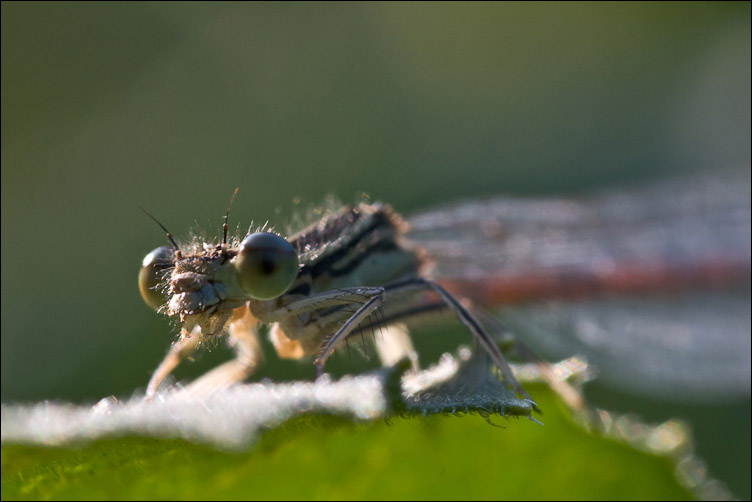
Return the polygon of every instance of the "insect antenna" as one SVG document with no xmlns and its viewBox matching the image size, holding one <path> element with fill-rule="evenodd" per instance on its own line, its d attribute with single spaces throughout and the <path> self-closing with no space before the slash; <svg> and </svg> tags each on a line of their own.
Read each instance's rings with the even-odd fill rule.
<svg viewBox="0 0 752 502">
<path fill-rule="evenodd" d="M 161 222 L 160 222 L 151 214 L 142 207 L 139 208 L 160 227 L 166 234 L 168 239 L 174 247 L 177 253 L 181 252 L 180 251 L 179 247 L 175 241 L 172 235 Z"/>
<path fill-rule="evenodd" d="M 222 228 L 223 228 L 222 247 L 223 250 L 226 250 L 227 239 L 228 227 L 228 220 L 231 207 L 235 197 L 238 193 L 239 187 L 236 187 L 234 191 L 228 204 Z"/>
</svg>

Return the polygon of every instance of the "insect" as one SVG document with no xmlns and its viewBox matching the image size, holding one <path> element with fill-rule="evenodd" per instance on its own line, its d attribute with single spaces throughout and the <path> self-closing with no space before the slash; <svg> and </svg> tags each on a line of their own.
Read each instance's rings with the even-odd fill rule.
<svg viewBox="0 0 752 502">
<path fill-rule="evenodd" d="M 222 241 L 217 244 L 198 242 L 186 247 L 179 246 L 163 225 L 171 245 L 157 248 L 145 257 L 139 275 L 140 292 L 147 305 L 182 324 L 180 335 L 148 383 L 147 396 L 154 396 L 160 384 L 179 363 L 206 341 L 227 332 L 236 358 L 203 375 L 190 385 L 188 390 L 204 393 L 244 380 L 255 370 L 262 356 L 257 331 L 261 324 L 271 325 L 269 337 L 280 357 L 298 359 L 312 356 L 319 375 L 323 372 L 327 359 L 341 343 L 382 306 L 396 305 L 402 296 L 426 290 L 439 299 L 428 308 L 444 307 L 452 311 L 467 328 L 501 371 L 508 386 L 526 399 L 530 398 L 515 377 L 496 343 L 473 314 L 442 286 L 427 277 L 425 271 L 429 263 L 419 246 L 405 242 L 406 223 L 387 205 L 364 202 L 327 213 L 322 219 L 288 238 L 270 231 L 255 231 L 242 238 L 228 238 L 227 225 L 229 206 L 225 216 Z M 405 357 L 416 363 L 417 355 L 406 331 L 386 328 L 374 341 L 383 364 L 392 364 Z M 394 319 L 409 316 L 408 311 L 385 315 Z"/>
<path fill-rule="evenodd" d="M 505 198 L 461 203 L 426 211 L 404 220 L 387 205 L 362 203 L 325 213 L 322 219 L 287 239 L 270 232 L 251 233 L 243 238 L 227 238 L 227 213 L 220 244 L 198 243 L 182 248 L 168 235 L 173 246 L 157 248 L 145 258 L 139 278 L 142 295 L 149 306 L 181 323 L 181 334 L 150 380 L 146 393 L 153 396 L 162 380 L 201 344 L 227 330 L 237 358 L 192 382 L 191 388 L 206 392 L 244 379 L 254 371 L 261 358 L 256 329 L 262 324 L 271 324 L 270 338 L 279 355 L 286 358 L 312 357 L 320 373 L 333 350 L 381 308 L 387 324 L 424 312 L 451 311 L 461 320 L 500 370 L 508 387 L 529 400 L 484 323 L 458 298 L 469 299 L 476 306 L 502 306 L 502 323 L 518 337 L 551 348 L 557 358 L 582 353 L 604 370 L 603 377 L 624 387 L 677 398 L 749 393 L 750 172 L 746 171 L 716 175 L 702 175 L 603 193 L 580 199 L 539 199 Z M 375 342 L 383 363 L 392 364 L 402 357 L 418 360 L 409 337 L 402 329 L 387 329 Z M 403 297 L 423 291 L 430 292 L 420 304 L 404 302 Z"/>
</svg>

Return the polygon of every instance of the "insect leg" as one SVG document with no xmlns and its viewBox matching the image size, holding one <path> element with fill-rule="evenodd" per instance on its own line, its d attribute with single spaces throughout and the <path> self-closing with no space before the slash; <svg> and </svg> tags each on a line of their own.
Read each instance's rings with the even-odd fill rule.
<svg viewBox="0 0 752 502">
<path fill-rule="evenodd" d="M 484 330 L 480 322 L 453 296 L 440 285 L 430 280 L 418 277 L 386 285 L 384 292 L 388 295 L 416 289 L 427 289 L 433 291 L 454 313 L 457 317 L 471 332 L 491 357 L 495 364 L 501 371 L 508 385 L 517 393 L 532 402 L 529 395 L 517 380 L 501 351 L 490 335 Z"/>
<path fill-rule="evenodd" d="M 322 334 L 332 332 L 326 327 L 345 322 L 353 316 L 354 311 L 374 297 L 383 293 L 383 287 L 354 287 L 327 291 L 293 301 L 272 311 L 259 313 L 258 317 L 266 323 L 273 324 L 269 337 L 280 357 L 298 359 L 306 355 L 312 355 L 320 352 Z"/>
<path fill-rule="evenodd" d="M 258 322 L 250 313 L 247 306 L 242 306 L 233 317 L 228 328 L 229 334 L 228 343 L 235 353 L 235 358 L 211 370 L 190 384 L 186 389 L 190 394 L 200 396 L 208 395 L 219 389 L 225 388 L 242 381 L 249 377 L 259 364 L 263 363 L 263 351 L 259 341 L 257 329 Z"/>
<path fill-rule="evenodd" d="M 267 313 L 263 319 L 267 323 L 279 322 L 291 316 L 295 316 L 307 312 L 324 309 L 328 307 L 336 307 L 345 304 L 361 304 L 374 297 L 383 293 L 383 288 L 379 287 L 355 287 L 349 288 L 338 289 L 316 294 L 291 302 L 284 307 L 270 313 Z"/>
<path fill-rule="evenodd" d="M 561 365 L 566 367 L 569 360 L 565 360 L 555 364 L 546 361 L 539 356 L 525 343 L 512 335 L 506 326 L 490 314 L 480 311 L 478 315 L 486 325 L 490 326 L 496 332 L 509 335 L 510 342 L 514 347 L 516 352 L 530 365 L 534 367 L 537 378 L 546 383 L 553 391 L 576 416 L 592 417 L 592 413 L 588 409 L 582 391 L 577 385 L 573 385 L 567 378 L 569 374 L 562 377 L 561 373 L 557 374 L 555 367 Z M 585 363 L 585 372 L 587 372 L 587 364 Z"/>
<path fill-rule="evenodd" d="M 146 395 L 147 399 L 153 398 L 157 391 L 162 381 L 178 366 L 182 360 L 192 354 L 205 338 L 198 327 L 194 327 L 193 332 L 183 328 L 179 339 L 174 343 L 165 357 L 153 374 L 147 386 Z"/>
<path fill-rule="evenodd" d="M 373 329 L 385 325 L 390 325 L 394 323 L 406 321 L 411 321 L 423 315 L 428 316 L 444 313 L 448 313 L 449 307 L 442 301 L 436 301 L 432 302 L 426 302 L 400 310 L 392 311 L 388 312 L 381 318 L 373 322 L 365 323 L 362 326 L 363 329 Z"/>
<path fill-rule="evenodd" d="M 382 301 L 384 290 L 383 288 L 352 288 L 358 291 L 358 295 L 363 295 L 361 290 L 366 289 L 371 290 L 370 297 L 324 344 L 320 353 L 314 363 L 320 376 L 323 372 L 323 368 L 328 358 L 332 353 L 339 342 L 345 339 L 352 331 L 359 324 L 364 320 L 379 306 Z"/>
</svg>

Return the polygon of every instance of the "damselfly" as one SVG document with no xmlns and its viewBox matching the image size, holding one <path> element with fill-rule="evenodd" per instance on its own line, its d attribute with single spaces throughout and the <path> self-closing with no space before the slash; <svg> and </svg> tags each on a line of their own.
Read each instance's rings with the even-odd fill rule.
<svg viewBox="0 0 752 502">
<path fill-rule="evenodd" d="M 750 205 L 749 172 L 738 177 L 705 177 L 665 183 L 642 189 L 616 192 L 580 200 L 499 199 L 466 203 L 417 214 L 405 222 L 388 205 L 364 203 L 324 212 L 320 220 L 288 238 L 263 230 L 228 239 L 226 219 L 220 243 L 194 242 L 180 247 L 168 232 L 172 246 L 158 248 L 145 257 L 139 278 L 142 296 L 148 305 L 180 323 L 182 332 L 150 380 L 146 394 L 153 395 L 166 376 L 201 344 L 226 332 L 237 357 L 201 377 L 189 387 L 202 393 L 246 379 L 262 359 L 257 330 L 264 323 L 272 326 L 268 337 L 282 358 L 313 357 L 320 374 L 333 351 L 363 324 L 392 324 L 421 313 L 449 310 L 461 320 L 500 370 L 508 386 L 528 399 L 487 328 L 459 298 L 465 297 L 481 303 L 534 305 L 561 298 L 608 297 L 615 294 L 715 289 L 733 283 L 750 283 Z M 382 362 L 389 365 L 406 356 L 417 365 L 417 355 L 405 330 L 398 325 L 374 338 Z M 405 300 L 423 290 L 418 302 Z"/>
<path fill-rule="evenodd" d="M 508 385 L 518 393 L 529 398 L 517 381 L 497 345 L 478 320 L 453 296 L 440 285 L 422 274 L 427 262 L 421 250 L 405 241 L 406 224 L 388 205 L 361 203 L 325 214 L 320 220 L 287 239 L 273 232 L 261 230 L 228 241 L 226 214 L 221 243 L 195 242 L 182 249 L 168 233 L 172 247 L 160 246 L 145 257 L 139 277 L 140 291 L 147 304 L 181 323 L 181 334 L 148 383 L 147 396 L 153 395 L 165 377 L 187 356 L 209 339 L 228 331 L 236 358 L 208 373 L 192 384 L 192 391 L 205 392 L 241 381 L 252 373 L 261 357 L 257 331 L 261 323 L 273 325 L 269 336 L 280 357 L 287 358 L 314 356 L 319 375 L 333 351 L 360 325 L 370 319 L 382 305 L 388 308 L 394 299 L 418 290 L 430 291 L 465 324 L 502 372 Z M 375 341 L 383 362 L 389 365 L 405 357 L 417 364 L 417 357 L 407 333 L 399 329 L 386 329 Z"/>
</svg>

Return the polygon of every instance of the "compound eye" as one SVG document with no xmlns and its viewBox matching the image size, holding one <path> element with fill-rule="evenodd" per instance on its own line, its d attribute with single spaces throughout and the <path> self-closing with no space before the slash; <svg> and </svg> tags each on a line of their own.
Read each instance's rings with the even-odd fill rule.
<svg viewBox="0 0 752 502">
<path fill-rule="evenodd" d="M 166 246 L 162 246 L 147 254 L 143 261 L 142 266 L 139 272 L 139 287 L 142 297 L 146 304 L 154 310 L 156 310 L 164 304 L 167 299 L 158 287 L 167 272 L 167 270 L 174 266 L 174 250 Z"/>
<path fill-rule="evenodd" d="M 278 235 L 262 232 L 257 232 L 245 238 L 241 244 L 235 264 L 239 286 L 252 298 L 262 300 L 269 300 L 280 296 L 286 291 L 297 277 L 299 266 L 297 253 L 290 243 Z"/>
</svg>

